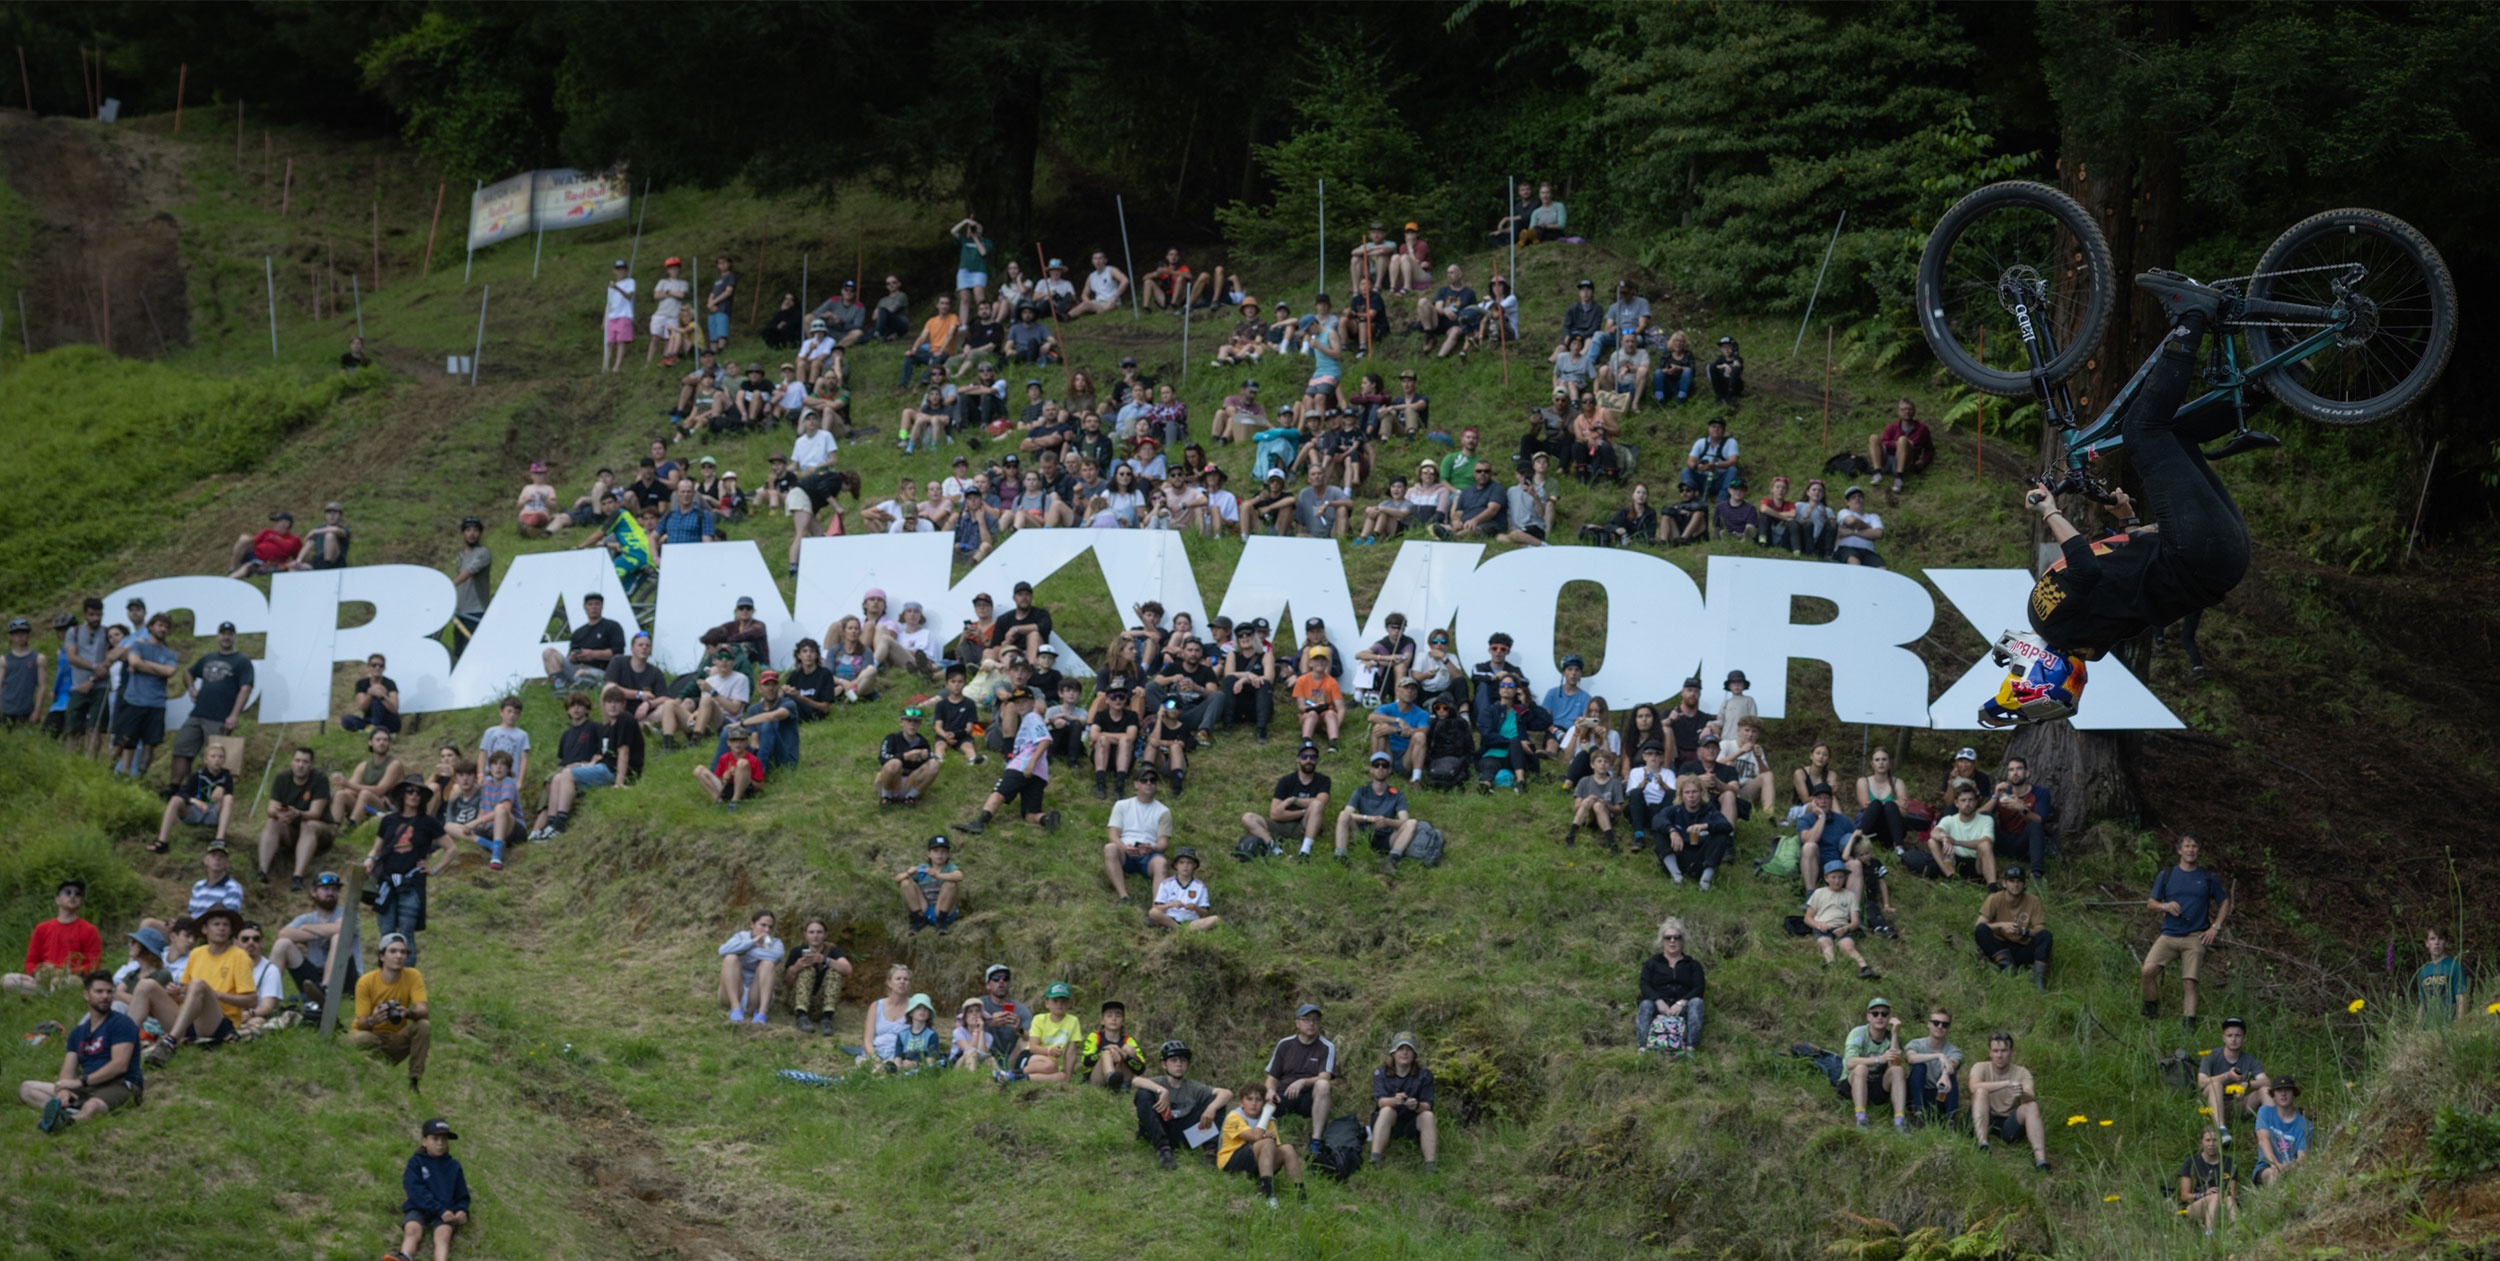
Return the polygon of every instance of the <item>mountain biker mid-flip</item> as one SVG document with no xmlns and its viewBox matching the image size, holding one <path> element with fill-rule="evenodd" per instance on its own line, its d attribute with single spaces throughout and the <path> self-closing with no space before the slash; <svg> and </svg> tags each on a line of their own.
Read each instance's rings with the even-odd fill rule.
<svg viewBox="0 0 2500 1261">
<path fill-rule="evenodd" d="M 2030 633 L 2008 632 L 1996 645 L 1996 658 L 2010 670 L 1995 696 L 1980 707 L 1979 720 L 1992 728 L 2070 717 L 2079 707 L 2089 662 L 2100 658 L 2120 642 L 2220 602 L 2244 578 L 2250 558 L 2247 524 L 2199 446 L 2231 432 L 2235 423 L 2227 408 L 2209 408 L 2183 421 L 2176 415 L 2197 375 L 2199 344 L 2230 295 L 2169 274 L 2139 276 L 2136 283 L 2154 294 L 2175 325 L 2121 422 L 2126 449 L 2143 483 L 2156 524 L 2131 527 L 2095 541 L 2064 517 L 2045 478 L 2030 484 L 2024 504 L 2042 516 L 2062 554 L 2037 580 L 2029 598 Z"/>
</svg>

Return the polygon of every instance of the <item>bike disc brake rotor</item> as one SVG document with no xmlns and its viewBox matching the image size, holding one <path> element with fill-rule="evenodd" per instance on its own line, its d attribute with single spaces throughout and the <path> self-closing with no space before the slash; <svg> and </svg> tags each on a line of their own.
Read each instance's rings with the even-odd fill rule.
<svg viewBox="0 0 2500 1261">
<path fill-rule="evenodd" d="M 2036 311 L 2046 304 L 2046 286 L 2037 270 L 2029 265 L 2017 264 L 2005 268 L 1999 278 L 1997 293 L 2000 304 L 2010 315 L 2016 313 L 2018 303 Z"/>
</svg>

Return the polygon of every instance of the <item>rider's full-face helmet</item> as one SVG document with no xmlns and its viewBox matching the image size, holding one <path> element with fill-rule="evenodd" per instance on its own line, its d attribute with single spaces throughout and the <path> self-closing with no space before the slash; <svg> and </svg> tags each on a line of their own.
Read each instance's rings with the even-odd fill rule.
<svg viewBox="0 0 2500 1261">
<path fill-rule="evenodd" d="M 2057 652 L 2034 633 L 2009 631 L 1996 643 L 1992 654 L 1997 662 L 2008 667 L 2008 675 L 2001 683 L 1994 697 L 1980 705 L 1978 718 L 1984 727 L 1996 728 L 2051 721 L 2072 716 L 2078 710 L 2087 679 L 2087 665 L 2081 656 Z"/>
</svg>

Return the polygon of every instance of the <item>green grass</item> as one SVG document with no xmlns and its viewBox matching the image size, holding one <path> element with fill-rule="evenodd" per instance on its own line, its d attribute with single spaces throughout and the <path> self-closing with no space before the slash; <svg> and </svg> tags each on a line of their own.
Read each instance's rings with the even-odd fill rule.
<svg viewBox="0 0 2500 1261">
<path fill-rule="evenodd" d="M 203 1256 L 344 1255 L 388 1237 L 415 1120 L 451 1115 L 481 1208 L 462 1255 L 866 1256 L 928 1246 L 1179 1257 L 1218 1239 L 1258 1256 L 1815 1256 L 1872 1217 L 1908 1230 L 1995 1220 L 2018 1246 L 2063 1257 L 2202 1255 L 2151 1192 L 2194 1140 L 2195 1103 L 2157 1089 L 2154 1058 L 2183 1043 L 2175 1020 L 2141 1021 L 2128 948 L 2148 925 L 2084 906 L 2150 876 L 2159 845 L 2133 833 L 2060 867 L 2049 893 L 2061 961 L 2048 994 L 1990 973 L 1967 947 L 1975 892 L 1901 882 L 1901 940 L 1868 943 L 1887 979 L 1872 988 L 1778 931 L 1796 888 L 1735 873 L 1713 894 L 1669 887 L 1655 864 L 1560 846 L 1560 792 L 1421 798 L 1416 809 L 1452 837 L 1447 864 L 1403 874 L 1221 861 L 1285 759 L 1236 736 L 1194 764 L 1179 837 L 1219 858 L 1207 874 L 1227 928 L 1175 939 L 1111 904 L 1098 861 L 1106 806 L 1066 767 L 1052 796 L 1069 823 L 1053 836 L 1010 823 L 961 842 L 969 914 L 950 936 L 903 936 L 892 876 L 978 804 L 989 777 L 953 766 L 915 814 L 876 813 L 865 785 L 888 704 L 808 727 L 804 766 L 736 815 L 699 798 L 688 753 L 660 759 L 643 785 L 586 797 L 571 833 L 490 876 L 472 853 L 438 883 L 424 962 L 437 1010 L 436 1068 L 417 1101 L 394 1070 L 294 1033 L 211 1057 L 189 1052 L 159 1075 L 144 1110 L 54 1139 L 0 1125 L 0 1177 L 44 1211 L 0 1231 L 0 1256 L 159 1246 Z M 271 424 L 254 397 L 326 400 L 170 512 L 141 510 L 183 488 L 170 472 L 81 564 L 17 592 L 28 603 L 117 579 L 214 568 L 237 524 L 278 505 L 347 497 L 360 561 L 448 562 L 459 516 L 484 515 L 501 565 L 527 549 L 503 511 L 531 459 L 550 458 L 568 495 L 601 463 L 628 468 L 658 427 L 674 374 L 596 378 L 596 289 L 630 233 L 616 225 L 553 235 L 534 283 L 528 241 L 488 250 L 465 286 L 453 248 L 419 281 L 403 222 L 363 319 L 389 370 L 344 399 L 332 364 L 354 320 L 281 311 L 281 357 L 269 367 L 258 257 L 362 230 L 361 175 L 379 156 L 390 205 L 432 188 L 385 151 L 299 132 L 298 217 L 279 222 L 213 141 L 190 155 L 194 347 L 137 378 L 203 403 L 202 425 Z M 1271 1218 L 1239 1180 L 1155 1172 L 1120 1103 L 1081 1091 L 927 1077 L 807 1091 L 772 1076 L 781 1067 L 841 1072 L 831 1040 L 724 1029 L 711 996 L 715 944 L 760 908 L 826 916 L 859 967 L 841 1017 L 850 1031 L 892 961 L 949 1011 L 993 960 L 1016 966 L 1019 998 L 1066 979 L 1087 1019 L 1104 996 L 1124 998 L 1141 1040 L 1188 1037 L 1200 1076 L 1233 1087 L 1254 1076 L 1296 1002 L 1318 1000 L 1358 1081 L 1398 1029 L 1416 1029 L 1442 1077 L 1443 1173 L 1426 1182 L 1412 1154 Z M 2042 1180 L 2013 1152 L 1980 1158 L 1958 1129 L 1861 1135 L 1789 1042 L 1837 1045 L 1876 989 L 1908 1016 L 1945 1002 L 1966 1052 L 2009 1028 L 2047 1093 L 2057 1174 Z M 0 924 L 31 923 L 59 871 L 124 872 L 98 913 L 167 907 L 196 874 L 196 836 L 153 858 L 148 798 L 29 739 L 0 742 Z M 2336 1161 L 2385 1155 L 2340 1130 L 2388 1122 L 2417 1040 L 2382 1040 L 2383 992 L 2360 1017 L 2287 1004 L 2245 964 L 2206 994 L 2207 1016 L 2248 1010 L 2269 1067 L 2299 1073 Z M 767 247 L 749 279 L 795 287 L 797 251 L 918 258 L 938 216 L 856 195 L 833 206 L 677 190 L 652 199 L 642 258 Z M 1826 445 L 1813 356 L 1780 353 L 1792 332 L 1732 314 L 1669 310 L 1669 323 L 1745 339 L 1757 390 L 1736 418 L 1753 482 L 1856 447 L 1902 393 L 1942 411 L 1937 383 L 1844 369 Z M 2024 544 L 2005 479 L 1978 480 L 1954 434 L 1939 467 L 1884 513 L 1898 567 L 2021 564 Z M 1637 971 L 1663 914 L 1684 916 L 1713 995 L 1704 1049 L 1691 1064 L 1662 1064 L 1627 1049 Z M 1076 362 L 1106 381 L 1125 352 L 1176 378 L 1200 428 L 1243 373 L 1210 369 L 1202 327 L 1184 358 L 1174 317 L 1114 315 L 1068 326 Z M 1422 365 L 1439 429 L 1483 426 L 1490 451 L 1510 450 L 1544 367 L 1484 357 Z M 2358 438 L 2326 433 L 2247 480 L 2251 517 L 2277 523 L 2382 483 L 2392 456 L 2337 460 Z M 1091 654 L 1119 628 L 1095 567 L 1076 564 L 1041 586 L 1069 642 Z M 2289 626 L 2219 633 L 2302 650 L 2316 669 L 2348 660 L 2359 634 L 2313 596 Z M 1783 769 L 1817 739 L 1851 744 L 1811 666 L 1770 739 Z M 2495 1039 L 2480 1024 L 2458 1036 L 2424 1093 L 2471 1102 L 2487 1091 Z M 1541 313 L 1611 255 L 1546 247 L 1522 256 L 1522 290 Z M 1689 406 L 1633 421 L 1653 490 L 1709 410 Z M 2364 1199 L 2322 1174 L 2307 1192 L 2251 1204 L 2258 1237 Z M 866 441 L 843 451 L 877 493 L 945 464 Z M 400 750 L 420 770 L 445 738 L 472 749 L 491 713 L 433 714 Z M 2186 693 L 2196 726 L 2247 740 L 2249 704 L 2214 685 Z M 253 728 L 252 770 L 280 743 L 310 742 L 327 769 L 362 755 L 357 737 Z M 445 380 L 440 357 L 468 351 L 483 285 L 494 285 L 483 386 Z M 891 415 L 892 350 L 854 358 L 856 416 Z M 0 383 L 96 379 L 92 352 L 50 351 Z M 769 442 L 737 438 L 689 450 L 758 478 Z M 1362 610 L 1394 552 L 1348 549 L 1346 573 Z M 1203 591 L 1220 592 L 1239 543 L 1190 544 Z M 59 1049 L 0 1041 L 0 1072 L 44 1076 Z M 1595 647 L 1603 609 L 1566 597 L 1559 637 Z M 1925 645 L 1932 666 L 1958 668 L 1980 645 L 1958 628 Z M 552 750 L 561 714 L 534 686 L 525 724 Z M 1611 513 L 1616 494 L 1567 490 L 1565 523 Z M 7 997 L 0 1014 L 20 1029 L 70 1006 Z M 1258 278 L 1262 297 L 1306 298 L 1308 275 Z M 768 520 L 736 531 L 778 557 L 788 528 Z M 297 901 L 253 886 L 252 915 L 291 916 Z M 1422 441 L 1383 450 L 1384 470 L 1445 449 Z M 1920 746 L 1904 772 L 1923 785 L 1941 750 Z M 1276 398 L 1297 375 L 1273 363 L 1255 372 Z M 1773 833 L 1748 822 L 1739 853 L 1764 853 Z M 1382 349 L 1386 376 L 1411 359 L 1404 338 Z M 1695 573 L 1717 545 L 1666 553 Z M 2376 726 L 2401 695 L 2350 712 Z M 343 865 L 370 840 L 359 832 L 325 862 Z M 1353 750 L 1323 767 L 1350 789 Z"/>
</svg>

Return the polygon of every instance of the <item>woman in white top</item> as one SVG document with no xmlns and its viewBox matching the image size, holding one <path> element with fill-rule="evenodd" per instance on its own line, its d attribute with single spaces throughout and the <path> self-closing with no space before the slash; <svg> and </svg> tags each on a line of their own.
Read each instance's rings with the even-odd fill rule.
<svg viewBox="0 0 2500 1261">
<path fill-rule="evenodd" d="M 1173 851 L 1171 873 L 1159 883 L 1147 919 L 1155 927 L 1201 931 L 1216 927 L 1221 921 L 1212 912 L 1208 889 L 1204 882 L 1196 878 L 1199 861 L 1195 848 L 1184 846 Z"/>
<path fill-rule="evenodd" d="M 687 725 L 692 734 L 699 736 L 737 719 L 752 696 L 749 680 L 736 669 L 732 654 L 724 652 L 713 655 L 710 670 L 699 682 L 696 697 L 682 702 L 687 711 Z"/>
<path fill-rule="evenodd" d="M 1139 485 L 1137 470 L 1132 463 L 1123 462 L 1115 470 L 1109 483 L 1089 504 L 1090 525 L 1098 528 L 1136 527 L 1147 495 Z"/>
<path fill-rule="evenodd" d="M 895 1060 L 898 1038 L 909 1026 L 909 998 L 912 991 L 912 969 L 898 962 L 890 967 L 885 995 L 869 1005 L 864 1018 L 861 1044 L 868 1052 L 856 1061 L 864 1065 L 873 1061 L 886 1067 L 898 1069 L 902 1066 Z"/>
<path fill-rule="evenodd" d="M 1583 714 L 1566 732 L 1562 747 L 1563 756 L 1568 759 L 1567 782 L 1575 784 L 1590 773 L 1590 759 L 1594 752 L 1602 749 L 1612 755 L 1615 766 L 1624 766 L 1621 732 L 1612 726 L 1609 707 L 1603 696 L 1591 696 Z"/>
<path fill-rule="evenodd" d="M 1094 268 L 1085 281 L 1086 300 L 1075 305 L 1069 312 L 1069 319 L 1113 311 L 1125 300 L 1130 284 L 1129 278 L 1117 268 L 1110 265 L 1106 254 L 1097 250 L 1092 256 Z"/>
<path fill-rule="evenodd" d="M 1016 308 L 1032 301 L 1035 286 L 1021 271 L 1019 263 L 1011 259 L 1005 263 L 1004 275 L 995 279 L 993 288 L 997 298 L 1005 307 L 1007 319 L 1012 319 Z"/>
<path fill-rule="evenodd" d="M 1213 537 L 1237 532 L 1240 515 L 1240 502 L 1237 496 L 1225 487 L 1230 475 L 1220 466 L 1211 466 L 1204 475 L 1207 502 L 1206 533 Z"/>
<path fill-rule="evenodd" d="M 1486 318 L 1479 325 L 1478 341 L 1501 340 L 1515 342 L 1519 339 L 1518 322 L 1518 301 L 1505 277 L 1496 275 L 1489 280 L 1488 297 L 1483 306 Z"/>
<path fill-rule="evenodd" d="M 720 994 L 731 1024 L 746 1023 L 759 1026 L 767 1023 L 777 969 L 786 952 L 783 942 L 771 935 L 777 919 L 771 910 L 758 911 L 747 928 L 733 935 L 717 949 L 721 960 Z"/>
<path fill-rule="evenodd" d="M 672 257 L 666 264 L 666 276 L 655 284 L 654 293 L 658 303 L 649 321 L 646 361 L 647 367 L 676 328 L 680 312 L 691 293 L 691 283 L 680 276 L 681 263 Z M 673 350 L 666 362 L 672 364 L 677 363 L 677 356 Z"/>
<path fill-rule="evenodd" d="M 1453 490 L 1442 478 L 1438 461 L 1427 458 L 1419 461 L 1415 479 L 1408 487 L 1406 496 L 1409 507 L 1408 524 L 1421 528 L 1444 522 L 1448 519 Z"/>
<path fill-rule="evenodd" d="M 935 655 L 940 651 L 937 636 L 927 623 L 925 611 L 918 602 L 906 602 L 901 608 L 898 628 L 892 635 L 892 645 L 900 652 L 906 666 L 926 676 L 933 676 Z"/>
<path fill-rule="evenodd" d="M 804 387 L 813 387 L 824 364 L 835 352 L 834 340 L 826 333 L 824 321 L 820 319 L 811 321 L 808 335 L 798 350 L 796 365 L 799 383 Z M 796 404 L 790 406 L 790 410 L 797 411 Z M 805 396 L 803 390 L 801 397 L 802 404 Z"/>
</svg>

